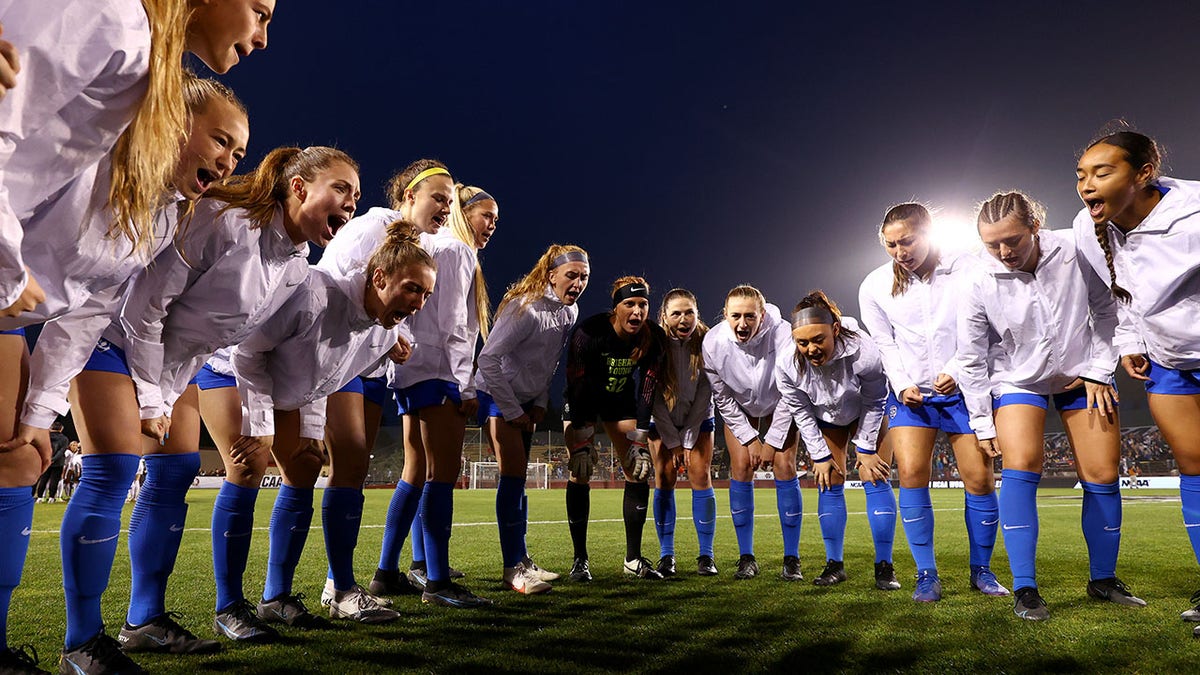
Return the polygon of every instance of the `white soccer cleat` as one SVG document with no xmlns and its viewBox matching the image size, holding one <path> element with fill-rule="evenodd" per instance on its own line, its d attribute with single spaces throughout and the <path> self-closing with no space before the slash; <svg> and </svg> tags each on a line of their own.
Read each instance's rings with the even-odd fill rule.
<svg viewBox="0 0 1200 675">
<path fill-rule="evenodd" d="M 530 556 L 526 556 L 522 562 L 527 569 L 543 581 L 548 582 L 556 581 L 561 578 L 560 574 L 541 568 L 536 564 Z"/>
<path fill-rule="evenodd" d="M 543 580 L 523 563 L 519 563 L 515 566 L 505 568 L 503 574 L 504 582 L 513 590 L 519 593 L 530 595 L 544 593 L 552 590 L 552 586 Z"/>
<path fill-rule="evenodd" d="M 327 579 L 321 595 L 320 602 L 322 606 L 329 607 L 334 598 L 336 591 L 333 580 L 328 578 Z M 382 607 L 389 608 L 393 606 L 393 600 L 373 594 L 368 591 L 364 591 L 369 595 Z"/>
<path fill-rule="evenodd" d="M 336 591 L 328 606 L 330 617 L 336 619 L 347 619 L 368 624 L 382 623 L 392 621 L 400 617 L 399 613 L 394 610 L 381 606 L 372 595 L 356 583 L 351 589 L 343 592 Z"/>
</svg>

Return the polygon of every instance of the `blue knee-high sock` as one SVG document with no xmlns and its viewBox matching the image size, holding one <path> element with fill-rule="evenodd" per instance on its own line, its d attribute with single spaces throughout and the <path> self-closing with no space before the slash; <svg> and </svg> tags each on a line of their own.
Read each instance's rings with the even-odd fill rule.
<svg viewBox="0 0 1200 675">
<path fill-rule="evenodd" d="M 139 456 L 130 454 L 95 454 L 83 456 L 83 471 L 77 490 L 68 504 L 61 527 L 60 538 L 67 615 L 66 648 L 73 649 L 97 635 L 103 627 L 101 615 L 101 597 L 108 584 L 121 526 L 121 510 L 139 462 Z"/>
<path fill-rule="evenodd" d="M 255 506 L 259 488 L 248 488 L 224 481 L 214 503 L 211 532 L 212 536 L 214 573 L 216 585 L 216 611 L 221 611 L 244 599 L 243 580 L 249 554 L 253 530 Z"/>
<path fill-rule="evenodd" d="M 1121 538 L 1122 510 L 1119 481 L 1103 484 L 1080 481 L 1084 492 L 1083 499 L 1081 521 L 1082 529 L 1089 553 L 1090 579 L 1106 579 L 1116 577 L 1115 573 Z"/>
<path fill-rule="evenodd" d="M 129 547 L 131 567 L 131 592 L 126 621 L 131 625 L 141 625 L 165 613 L 165 596 L 169 577 L 174 568 L 182 537 L 188 509 L 186 495 L 201 466 L 200 452 L 181 454 L 154 454 L 145 456 L 146 478 L 131 516 L 129 531 Z"/>
<path fill-rule="evenodd" d="M 692 504 L 693 520 L 699 543 L 699 555 L 714 556 L 715 521 L 717 510 L 715 492 L 712 487 L 701 490 L 692 490 Z"/>
<path fill-rule="evenodd" d="M 263 600 L 271 600 L 291 593 L 295 569 L 303 552 L 314 512 L 312 488 L 299 488 L 285 484 L 280 486 L 279 493 L 274 505 L 269 526 L 269 550 L 266 582 L 263 594 Z"/>
<path fill-rule="evenodd" d="M 523 481 L 521 493 L 519 522 L 520 522 L 519 548 L 521 552 L 521 559 L 528 557 L 528 551 L 526 539 L 527 537 L 529 517 L 528 510 L 528 497 L 525 488 L 525 484 Z"/>
<path fill-rule="evenodd" d="M 843 560 L 844 541 L 847 518 L 844 490 L 844 485 L 833 485 L 818 494 L 818 517 L 827 559 L 838 561 Z"/>
<path fill-rule="evenodd" d="M 1200 564 L 1200 475 L 1190 475 L 1180 474 L 1180 491 L 1184 524 L 1196 559 Z"/>
<path fill-rule="evenodd" d="M 897 508 L 895 495 L 889 482 L 885 481 L 863 482 L 866 497 L 867 515 L 874 544 L 876 562 L 892 562 Z"/>
<path fill-rule="evenodd" d="M 423 491 L 420 510 L 421 520 L 424 524 L 425 554 L 427 577 L 430 582 L 449 582 L 448 546 L 451 534 L 451 527 L 453 516 L 453 483 L 427 482 Z"/>
<path fill-rule="evenodd" d="M 999 501 L 994 491 L 985 495 L 977 495 L 965 492 L 965 503 L 964 518 L 966 522 L 969 544 L 969 558 L 971 567 L 986 567 L 990 565 L 1000 520 L 999 513 Z"/>
<path fill-rule="evenodd" d="M 523 492 L 526 481 L 525 477 L 509 476 L 500 476 L 495 504 L 503 566 L 507 568 L 515 566 L 525 558 L 523 535 L 522 510 Z"/>
<path fill-rule="evenodd" d="M 754 516 L 755 508 L 753 486 L 753 481 L 740 481 L 731 479 L 729 490 L 730 508 L 740 555 L 753 555 L 754 547 Z"/>
<path fill-rule="evenodd" d="M 408 482 L 401 480 L 397 484 L 387 510 L 379 568 L 386 571 L 397 571 L 399 566 L 399 558 L 404 541 L 411 528 L 418 509 L 421 491 Z"/>
<path fill-rule="evenodd" d="M 423 516 L 415 517 L 412 522 L 410 534 L 412 559 L 411 569 L 427 569 L 425 545 L 425 534 Z M 423 489 L 419 499 L 419 503 L 424 501 L 424 491 Z M 418 514 L 422 513 L 422 509 L 418 505 Z"/>
<path fill-rule="evenodd" d="M 364 496 L 361 488 L 334 487 L 324 490 L 322 508 L 322 519 L 325 544 L 330 576 L 333 580 L 335 589 L 341 591 L 349 590 L 355 583 L 353 564 L 354 552 L 357 545 L 363 510 Z"/>
<path fill-rule="evenodd" d="M 676 510 L 675 493 L 673 489 L 666 490 L 655 488 L 653 497 L 654 519 L 655 528 L 660 544 L 660 556 L 675 555 L 674 538 L 676 519 Z"/>
<path fill-rule="evenodd" d="M 899 493 L 899 509 L 905 534 L 918 572 L 932 571 L 936 573 L 936 564 L 933 544 L 934 518 L 929 487 L 917 488 L 907 488 L 901 487 Z"/>
<path fill-rule="evenodd" d="M 787 481 L 775 480 L 777 504 L 782 533 L 784 555 L 798 557 L 801 526 L 801 496 L 798 477 Z"/>
<path fill-rule="evenodd" d="M 999 498 L 999 511 L 1006 550 L 1008 555 L 1013 576 L 1014 589 L 1036 586 L 1036 551 L 1039 528 L 1036 498 L 1041 475 L 1037 473 L 1004 468 Z"/>
<path fill-rule="evenodd" d="M 17 487 L 13 488 L 0 488 L 0 539 L 7 543 L 0 549 L 0 649 L 7 649 L 7 617 L 13 591 L 19 585 L 30 539 L 34 506 L 34 501 L 30 487 Z"/>
</svg>

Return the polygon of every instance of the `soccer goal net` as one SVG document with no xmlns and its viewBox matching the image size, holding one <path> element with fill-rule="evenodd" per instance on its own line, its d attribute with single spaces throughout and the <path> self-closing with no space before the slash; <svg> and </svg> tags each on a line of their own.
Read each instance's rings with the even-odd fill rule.
<svg viewBox="0 0 1200 675">
<path fill-rule="evenodd" d="M 471 463 L 470 482 L 470 489 L 497 489 L 499 478 L 499 468 L 497 462 L 487 462 L 477 461 Z M 526 489 L 545 489 L 549 488 L 548 473 L 548 463 L 530 463 L 527 467 L 527 476 Z"/>
</svg>

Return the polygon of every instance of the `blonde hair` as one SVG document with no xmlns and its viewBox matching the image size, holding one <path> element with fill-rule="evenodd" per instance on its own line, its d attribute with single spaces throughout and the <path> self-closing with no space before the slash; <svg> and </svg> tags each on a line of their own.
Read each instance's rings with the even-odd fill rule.
<svg viewBox="0 0 1200 675">
<path fill-rule="evenodd" d="M 108 231 L 109 239 L 123 237 L 129 240 L 134 251 L 148 251 L 153 237 L 154 216 L 168 197 L 168 186 L 177 164 L 181 144 L 187 134 L 187 112 L 184 99 L 184 70 L 181 64 L 186 42 L 187 25 L 190 12 L 186 3 L 179 0 L 141 0 L 151 31 L 150 61 L 147 90 L 130 124 L 118 139 L 112 151 L 112 170 L 107 202 L 112 218 Z"/>
<path fill-rule="evenodd" d="M 730 290 L 727 294 L 725 304 L 727 305 L 729 300 L 737 298 L 747 299 L 751 299 L 757 302 L 760 312 L 765 312 L 766 301 L 765 297 L 759 289 L 749 284 L 740 284 Z M 722 313 L 722 322 L 724 319 L 724 307 Z"/>
<path fill-rule="evenodd" d="M 923 234 L 927 234 L 932 225 L 932 219 L 929 209 L 922 204 L 914 202 L 895 205 L 886 212 L 879 230 L 880 243 L 887 246 L 883 236 L 883 229 L 894 223 L 904 223 Z M 893 297 L 903 294 L 907 289 L 911 281 L 911 275 L 898 263 L 893 260 L 893 285 L 891 293 Z"/>
<path fill-rule="evenodd" d="M 366 270 L 368 280 L 372 277 L 377 268 L 389 276 L 413 264 L 423 265 L 436 271 L 436 264 L 431 255 L 419 245 L 419 230 L 410 222 L 403 220 L 395 220 L 387 226 L 385 239 L 375 250 L 370 257 Z"/>
<path fill-rule="evenodd" d="M 456 238 L 470 246 L 473 251 L 477 251 L 475 234 L 465 212 L 475 208 L 482 200 L 464 208 L 463 205 L 476 195 L 485 191 L 481 188 L 459 184 L 455 185 L 449 220 L 449 228 Z M 476 252 L 476 261 L 474 273 L 473 293 L 481 337 L 486 343 L 490 330 L 490 301 L 488 296 L 486 282 Z"/>
<path fill-rule="evenodd" d="M 205 196 L 227 202 L 225 209 L 240 208 L 248 212 L 251 222 L 251 228 L 261 228 L 269 223 L 276 209 L 287 201 L 289 193 L 289 179 L 297 175 L 310 182 L 315 181 L 318 173 L 338 163 L 344 163 L 357 172 L 359 168 L 357 163 L 343 151 L 326 146 L 311 146 L 302 149 L 297 147 L 283 147 L 274 149 L 263 158 L 257 167 L 248 174 L 233 176 L 210 188 Z"/>
<path fill-rule="evenodd" d="M 434 159 L 420 159 L 411 163 L 401 171 L 393 175 L 386 185 L 386 190 L 390 207 L 394 210 L 399 210 L 404 202 L 404 194 L 410 182 L 420 173 L 431 168 L 437 168 L 448 169 L 444 163 Z M 424 179 L 412 188 L 414 192 L 424 181 Z"/>
<path fill-rule="evenodd" d="M 640 329 L 638 342 L 631 354 L 630 359 L 636 362 L 648 353 L 652 345 L 654 335 L 648 327 L 648 323 L 644 323 Z M 644 278 L 637 276 L 622 276 L 614 281 L 610 290 L 610 299 L 621 287 L 631 284 L 637 284 L 644 285 L 648 296 L 650 292 L 650 286 Z M 610 316 L 615 312 L 615 308 L 609 312 Z"/>
<path fill-rule="evenodd" d="M 709 328 L 699 317 L 698 303 L 693 293 L 685 289 L 675 287 L 664 296 L 660 309 L 659 320 L 660 325 L 670 335 L 667 322 L 667 307 L 670 301 L 681 298 L 690 301 L 697 309 L 697 324 L 688 338 L 686 346 L 689 356 L 689 365 L 688 380 L 695 380 L 703 368 L 702 342 Z M 675 371 L 674 358 L 668 358 L 662 388 L 664 400 L 669 410 L 674 410 L 676 403 L 676 389 L 681 375 Z"/>
<path fill-rule="evenodd" d="M 510 286 L 506 291 L 496 310 L 497 316 L 501 313 L 507 304 L 513 301 L 518 301 L 523 306 L 534 302 L 544 294 L 549 283 L 554 260 L 561 255 L 571 252 L 575 252 L 587 255 L 586 250 L 574 245 L 567 245 L 551 244 L 535 264 L 533 268 L 520 280 Z"/>
<path fill-rule="evenodd" d="M 244 116 L 248 118 L 248 112 L 244 104 L 229 87 L 218 81 L 210 78 L 202 78 L 185 69 L 182 86 L 182 95 L 188 115 L 189 122 L 197 115 L 205 112 L 209 103 L 216 100 L 222 100 L 230 104 Z"/>
</svg>

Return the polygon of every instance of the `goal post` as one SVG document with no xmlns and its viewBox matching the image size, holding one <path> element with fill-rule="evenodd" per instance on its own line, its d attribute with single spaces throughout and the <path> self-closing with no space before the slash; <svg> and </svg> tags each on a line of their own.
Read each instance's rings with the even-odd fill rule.
<svg viewBox="0 0 1200 675">
<path fill-rule="evenodd" d="M 499 481 L 499 468 L 497 462 L 477 461 L 471 463 L 469 489 L 497 489 Z M 549 485 L 549 464 L 538 462 L 528 464 L 527 468 L 526 489 L 548 489 Z"/>
</svg>

